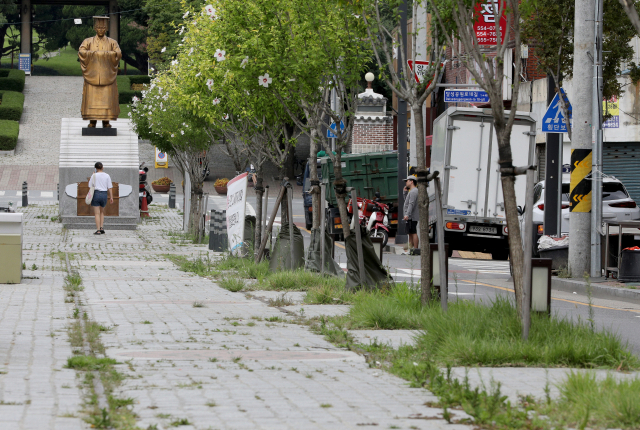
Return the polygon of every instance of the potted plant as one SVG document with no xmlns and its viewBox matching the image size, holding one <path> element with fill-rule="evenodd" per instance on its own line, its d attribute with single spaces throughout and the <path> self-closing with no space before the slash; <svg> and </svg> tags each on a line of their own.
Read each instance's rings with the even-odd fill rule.
<svg viewBox="0 0 640 430">
<path fill-rule="evenodd" d="M 165 193 L 169 192 L 170 188 L 170 184 L 172 183 L 172 180 L 167 177 L 162 177 L 152 182 L 152 187 L 155 192 L 161 193 Z"/>
<path fill-rule="evenodd" d="M 218 194 L 225 195 L 227 194 L 227 184 L 230 180 L 226 178 L 220 178 L 215 181 L 214 186 L 215 189 Z"/>
</svg>

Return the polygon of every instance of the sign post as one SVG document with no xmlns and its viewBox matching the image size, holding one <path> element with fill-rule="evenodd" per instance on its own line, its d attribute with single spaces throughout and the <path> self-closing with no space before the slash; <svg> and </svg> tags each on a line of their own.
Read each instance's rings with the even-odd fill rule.
<svg viewBox="0 0 640 430">
<path fill-rule="evenodd" d="M 545 235 L 554 235 L 558 237 L 562 236 L 562 198 L 563 134 L 568 132 L 564 114 L 560 106 L 559 95 L 555 91 L 556 85 L 552 77 L 548 77 L 548 93 L 547 98 L 550 102 L 547 110 L 542 119 L 542 132 L 548 133 L 547 138 L 545 162 L 545 178 L 544 199 L 545 205 L 543 226 Z M 572 109 L 565 92 L 561 89 L 564 101 L 567 106 L 570 120 Z"/>
<path fill-rule="evenodd" d="M 20 53 L 19 56 L 19 70 L 26 72 L 24 73 L 30 75 L 31 75 L 31 53 Z"/>
<path fill-rule="evenodd" d="M 230 180 L 227 185 L 227 207 L 226 211 L 227 231 L 229 247 L 232 254 L 236 256 L 242 256 L 242 249 L 244 242 L 244 224 L 246 208 L 246 202 L 248 179 L 248 173 L 246 172 Z"/>
</svg>

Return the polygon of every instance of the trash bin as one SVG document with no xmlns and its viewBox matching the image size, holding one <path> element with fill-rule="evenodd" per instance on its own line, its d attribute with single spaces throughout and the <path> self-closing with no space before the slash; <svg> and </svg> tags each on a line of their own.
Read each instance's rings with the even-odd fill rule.
<svg viewBox="0 0 640 430">
<path fill-rule="evenodd" d="M 22 276 L 22 227 L 23 213 L 0 213 L 0 261 L 2 261 L 2 270 L 0 270 L 0 283 L 20 283 Z"/>
<path fill-rule="evenodd" d="M 625 282 L 640 282 L 640 248 L 636 247 L 628 248 L 621 251 L 618 281 Z"/>
</svg>

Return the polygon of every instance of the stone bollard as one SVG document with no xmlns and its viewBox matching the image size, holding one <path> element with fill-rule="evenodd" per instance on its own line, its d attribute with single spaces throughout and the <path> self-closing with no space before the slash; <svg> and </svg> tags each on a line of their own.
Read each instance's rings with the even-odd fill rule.
<svg viewBox="0 0 640 430">
<path fill-rule="evenodd" d="M 170 185 L 169 197 L 169 201 L 168 204 L 169 208 L 175 208 L 176 204 L 175 205 L 176 195 L 176 190 L 175 183 L 172 182 Z"/>
<path fill-rule="evenodd" d="M 26 181 L 24 181 L 22 185 L 22 207 L 27 207 L 28 205 L 28 186 Z"/>
</svg>

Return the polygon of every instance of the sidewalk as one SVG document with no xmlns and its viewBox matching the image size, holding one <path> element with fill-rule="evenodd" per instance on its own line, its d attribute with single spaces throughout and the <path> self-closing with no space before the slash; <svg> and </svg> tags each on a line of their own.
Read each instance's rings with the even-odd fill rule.
<svg viewBox="0 0 640 430">
<path fill-rule="evenodd" d="M 369 366 L 361 355 L 336 347 L 297 322 L 291 312 L 308 316 L 345 311 L 345 306 L 290 306 L 287 313 L 267 305 L 264 297 L 274 292 L 232 293 L 217 286 L 215 282 L 181 271 L 163 256 L 168 253 L 192 256 L 208 252 L 204 246 L 184 245 L 166 233 L 177 230 L 182 223 L 177 211 L 151 206 L 152 216 L 134 232 L 109 231 L 103 236 L 94 236 L 91 231 L 61 229 L 61 224 L 49 221 L 57 212 L 57 205 L 26 208 L 24 259 L 27 270 L 22 284 L 0 287 L 0 429 L 87 429 L 82 405 L 91 398 L 82 372 L 64 368 L 67 358 L 83 352 L 70 346 L 66 328 L 74 322 L 74 307 L 104 328 L 100 335 L 106 356 L 117 360 L 116 370 L 127 376 L 112 394 L 119 399 L 132 398 L 137 427 L 165 429 L 180 422 L 183 429 L 343 429 L 377 428 L 460 429 L 471 427 L 445 423 L 440 409 L 428 406 L 438 399 L 424 389 L 409 388 L 404 380 Z M 501 382 L 504 393 L 515 402 L 519 393 L 543 397 L 548 373 L 543 369 L 485 369 L 469 370 L 470 382 L 478 386 Z M 412 343 L 414 333 L 407 331 L 367 331 L 352 333 L 364 344 L 376 339 L 396 345 Z M 76 304 L 65 295 L 66 257 L 72 269 L 80 273 L 84 290 L 78 293 Z M 558 395 L 552 383 L 560 381 L 569 369 L 553 369 L 548 372 L 553 397 Z M 454 375 L 463 379 L 468 370 L 455 367 Z M 292 294 L 299 302 L 304 294 Z M 453 411 L 461 419 L 465 413 Z"/>
<path fill-rule="evenodd" d="M 194 255 L 206 251 L 205 247 L 173 243 L 166 231 L 177 229 L 181 222 L 176 210 L 151 208 L 155 217 L 141 225 L 136 232 L 109 231 L 103 236 L 94 236 L 91 231 L 63 230 L 60 225 L 38 215 L 53 216 L 58 208 L 54 206 L 26 207 L 25 264 L 29 267 L 36 263 L 37 269 L 24 274 L 39 277 L 14 286 L 2 286 L 1 345 L 11 345 L 6 351 L 0 347 L 3 360 L 0 375 L 0 425 L 1 429 L 88 428 L 82 419 L 82 404 L 91 395 L 81 388 L 81 374 L 63 367 L 73 353 L 64 330 L 73 320 L 74 302 L 66 303 L 62 282 L 65 275 L 64 253 L 83 279 L 84 291 L 80 292 L 81 314 L 107 328 L 100 336 L 108 357 L 117 359 L 116 370 L 128 376 L 117 390 L 117 398 L 132 398 L 138 426 L 144 429 L 151 425 L 166 429 L 177 420 L 192 423 L 181 428 L 267 429 L 358 428 L 468 428 L 438 419 L 443 411 L 424 404 L 438 400 L 426 390 L 408 388 L 404 380 L 369 367 L 362 356 L 336 347 L 292 320 L 291 316 L 254 298 L 219 288 L 214 282 L 180 271 L 162 256 L 167 253 Z"/>
</svg>

